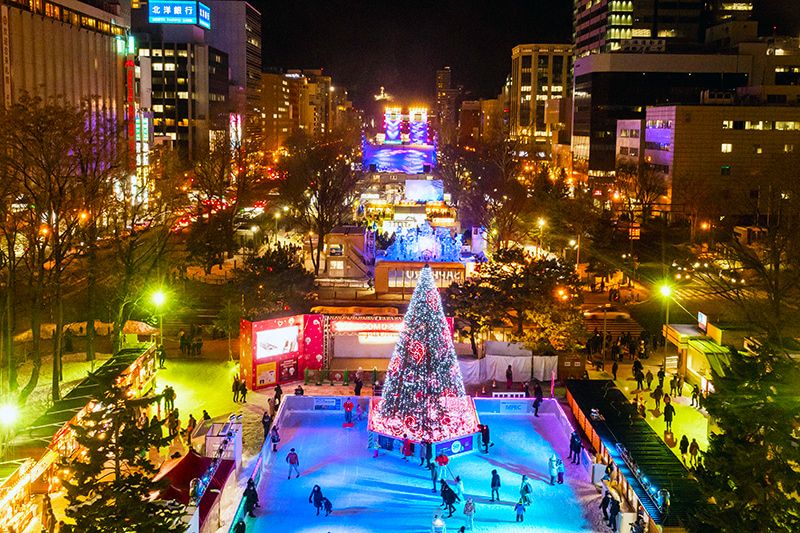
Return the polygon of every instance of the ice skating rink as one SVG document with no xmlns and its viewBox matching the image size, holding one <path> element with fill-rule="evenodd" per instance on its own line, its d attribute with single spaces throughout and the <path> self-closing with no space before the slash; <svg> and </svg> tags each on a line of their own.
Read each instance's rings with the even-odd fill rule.
<svg viewBox="0 0 800 533">
<path fill-rule="evenodd" d="M 341 413 L 325 412 L 289 412 L 281 428 L 282 440 L 277 454 L 271 454 L 259 488 L 261 507 L 256 510 L 256 518 L 247 518 L 247 532 L 294 533 L 326 533 L 397 532 L 430 533 L 432 519 L 441 502 L 438 492 L 433 495 L 430 471 L 419 465 L 418 457 L 405 463 L 398 452 L 382 451 L 377 459 L 367 447 L 366 420 L 356 424 L 355 429 L 343 429 Z M 482 413 L 482 402 L 477 401 L 481 422 L 489 424 L 494 445 L 488 455 L 477 452 L 451 458 L 450 467 L 453 473 L 462 477 L 466 496 L 473 497 L 476 505 L 475 532 L 538 532 L 545 533 L 609 531 L 602 523 L 598 508 L 600 497 L 589 481 L 587 470 L 568 462 L 568 435 L 557 421 L 555 414 L 525 415 Z M 524 523 L 515 523 L 514 505 L 519 497 L 521 473 L 531 478 L 534 490 L 533 503 L 526 512 Z M 546 460 L 554 450 L 564 459 L 566 470 L 565 485 L 550 486 Z M 320 485 L 324 495 L 333 502 L 333 514 L 328 517 L 314 515 L 316 510 L 307 500 L 314 484 Z M 288 467 L 284 458 L 293 446 L 300 456 L 300 478 L 287 480 Z M 501 477 L 500 502 L 489 502 L 491 469 L 497 469 Z M 465 522 L 462 500 L 452 518 L 446 519 L 447 533 L 455 533 Z"/>
</svg>

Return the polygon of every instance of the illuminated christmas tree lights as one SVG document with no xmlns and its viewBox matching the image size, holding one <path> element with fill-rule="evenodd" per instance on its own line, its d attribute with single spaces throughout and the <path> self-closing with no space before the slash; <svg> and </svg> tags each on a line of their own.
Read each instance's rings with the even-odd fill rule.
<svg viewBox="0 0 800 533">
<path fill-rule="evenodd" d="M 430 267 L 426 265 L 420 272 L 419 280 L 404 318 L 404 325 L 388 367 L 382 399 L 370 415 L 370 429 L 386 434 L 401 437 L 405 434 L 413 440 L 426 440 L 438 442 L 477 431 L 477 418 L 471 399 L 466 394 L 452 339 L 452 334 L 445 318 L 440 296 Z"/>
</svg>

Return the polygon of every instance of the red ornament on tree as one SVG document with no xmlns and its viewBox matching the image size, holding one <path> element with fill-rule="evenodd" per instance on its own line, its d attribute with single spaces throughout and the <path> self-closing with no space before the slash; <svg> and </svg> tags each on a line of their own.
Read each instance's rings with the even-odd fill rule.
<svg viewBox="0 0 800 533">
<path fill-rule="evenodd" d="M 410 344 L 409 349 L 409 353 L 413 359 L 417 364 L 421 363 L 425 355 L 425 347 L 421 342 L 417 340 L 413 340 Z"/>
</svg>

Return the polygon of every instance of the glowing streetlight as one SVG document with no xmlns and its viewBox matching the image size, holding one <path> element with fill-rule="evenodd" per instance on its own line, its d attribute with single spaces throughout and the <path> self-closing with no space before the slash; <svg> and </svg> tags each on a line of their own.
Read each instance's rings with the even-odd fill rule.
<svg viewBox="0 0 800 533">
<path fill-rule="evenodd" d="M 663 297 L 668 298 L 670 297 L 672 293 L 672 289 L 670 285 L 664 284 L 659 289 L 660 292 Z"/>
<path fill-rule="evenodd" d="M 277 236 L 278 230 L 278 222 L 281 217 L 281 213 L 280 212 L 276 212 L 274 215 L 275 223 L 275 232 Z"/>
<path fill-rule="evenodd" d="M 166 295 L 160 288 L 152 293 L 151 297 L 151 301 L 156 308 L 159 314 L 159 328 L 160 342 L 159 344 L 163 346 L 163 315 L 162 308 L 166 301 Z"/>
<path fill-rule="evenodd" d="M 0 426 L 3 426 L 4 428 L 8 428 L 14 425 L 17 420 L 19 415 L 19 411 L 16 405 L 12 404 L 4 404 L 0 406 Z"/>
</svg>

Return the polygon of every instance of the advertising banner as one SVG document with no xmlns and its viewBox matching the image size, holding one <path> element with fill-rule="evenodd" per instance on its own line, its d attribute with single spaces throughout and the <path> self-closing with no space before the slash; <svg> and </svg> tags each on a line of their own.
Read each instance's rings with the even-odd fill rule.
<svg viewBox="0 0 800 533">
<path fill-rule="evenodd" d="M 474 438 L 473 434 L 468 436 L 462 437 L 454 440 L 436 444 L 435 447 L 435 455 L 437 456 L 442 453 L 445 453 L 448 457 L 462 453 L 472 451 Z"/>
<path fill-rule="evenodd" d="M 150 23 L 159 24 L 196 24 L 197 20 L 197 6 L 195 1 L 179 0 L 150 0 L 148 4 L 148 19 Z"/>
<path fill-rule="evenodd" d="M 314 397 L 314 411 L 338 411 L 342 410 L 342 398 L 336 398 Z"/>
<path fill-rule="evenodd" d="M 276 383 L 277 379 L 276 366 L 276 362 L 272 361 L 266 363 L 258 364 L 256 368 L 256 382 L 259 387 L 268 386 Z"/>
</svg>

